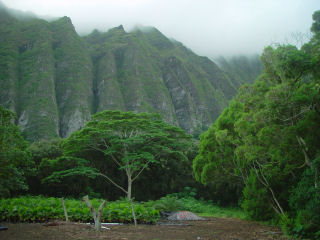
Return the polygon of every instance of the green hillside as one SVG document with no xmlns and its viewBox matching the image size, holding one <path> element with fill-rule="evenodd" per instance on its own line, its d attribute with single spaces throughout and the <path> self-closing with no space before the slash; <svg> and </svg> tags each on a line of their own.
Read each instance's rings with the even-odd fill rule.
<svg viewBox="0 0 320 240">
<path fill-rule="evenodd" d="M 90 118 L 91 114 L 105 110 L 116 110 L 140 112 L 153 112 L 160 113 L 165 121 L 179 126 L 189 133 L 196 135 L 209 127 L 227 105 L 229 100 L 236 94 L 236 86 L 228 76 L 213 62 L 207 58 L 198 56 L 178 42 L 169 39 L 155 28 L 137 28 L 131 32 L 125 32 L 122 26 L 111 29 L 107 32 L 100 32 L 95 30 L 89 35 L 81 37 L 77 34 L 69 18 L 65 17 L 49 22 L 31 15 L 14 17 L 6 7 L 2 6 L 0 13 L 1 50 L 0 61 L 0 81 L 1 91 L 0 104 L 10 109 L 17 114 L 17 124 L 21 127 L 23 135 L 29 140 L 33 141 L 58 137 L 66 137 L 76 130 L 80 129 Z"/>
</svg>

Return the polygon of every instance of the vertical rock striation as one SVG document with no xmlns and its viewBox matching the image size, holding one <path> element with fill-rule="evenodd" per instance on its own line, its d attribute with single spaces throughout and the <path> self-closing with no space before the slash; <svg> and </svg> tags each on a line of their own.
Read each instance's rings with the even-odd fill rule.
<svg viewBox="0 0 320 240">
<path fill-rule="evenodd" d="M 69 17 L 64 17 L 51 22 L 39 19 L 33 16 L 19 17 L 12 17 L 9 10 L 0 5 L 0 104 L 9 108 L 16 113 L 18 117 L 17 122 L 21 127 L 23 134 L 28 140 L 33 141 L 57 137 L 67 137 L 74 131 L 78 130 L 89 120 L 91 114 L 107 109 L 140 112 L 156 112 L 162 115 L 165 121 L 179 126 L 189 133 L 197 136 L 211 124 L 236 93 L 237 86 L 230 77 L 220 70 L 216 64 L 207 58 L 198 56 L 178 42 L 168 38 L 155 28 L 138 28 L 128 33 L 120 26 L 103 33 L 96 30 L 84 37 L 80 37 L 76 32 Z"/>
</svg>

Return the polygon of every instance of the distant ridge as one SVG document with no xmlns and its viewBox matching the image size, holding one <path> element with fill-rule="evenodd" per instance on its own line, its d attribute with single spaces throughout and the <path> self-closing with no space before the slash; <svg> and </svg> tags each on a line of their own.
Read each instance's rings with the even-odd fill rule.
<svg viewBox="0 0 320 240">
<path fill-rule="evenodd" d="M 17 123 L 21 128 L 23 134 L 28 140 L 33 141 L 58 137 L 67 137 L 74 131 L 80 129 L 90 118 L 91 114 L 107 109 L 118 109 L 123 111 L 146 112 L 155 112 L 160 113 L 165 121 L 179 126 L 189 133 L 197 136 L 211 125 L 231 98 L 236 94 L 237 88 L 230 77 L 208 58 L 198 56 L 178 42 L 169 39 L 156 29 L 151 27 L 147 31 L 137 28 L 131 32 L 125 32 L 122 25 L 105 32 L 95 30 L 89 35 L 81 37 L 77 34 L 70 18 L 64 17 L 50 22 L 34 17 L 24 17 L 23 12 L 20 18 L 15 17 L 3 6 L 0 15 L 0 104 L 10 109 L 17 114 Z"/>
</svg>

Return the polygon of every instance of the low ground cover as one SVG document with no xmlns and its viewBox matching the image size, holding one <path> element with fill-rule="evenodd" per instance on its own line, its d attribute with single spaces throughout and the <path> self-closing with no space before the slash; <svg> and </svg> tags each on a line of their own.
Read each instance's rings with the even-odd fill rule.
<svg viewBox="0 0 320 240">
<path fill-rule="evenodd" d="M 64 214 L 62 206 L 61 199 L 49 197 L 51 198 L 37 196 L 37 197 L 26 196 L 22 197 L 7 199 L 0 199 L 0 220 L 8 222 L 43 222 L 53 220 L 64 220 Z M 120 201 L 108 202 L 103 211 L 102 218 L 102 222 L 121 222 L 128 223 L 133 222 L 133 220 L 130 202 L 125 200 L 118 200 Z M 65 199 L 65 203 L 70 221 L 81 222 L 88 222 L 92 221 L 92 217 L 88 208 L 83 201 L 72 199 Z M 151 206 L 146 206 L 139 203 L 134 203 L 134 207 L 138 223 L 155 223 L 160 217 L 159 211 Z M 97 199 L 92 199 L 91 201 L 93 206 L 97 209 L 102 200 Z"/>
<path fill-rule="evenodd" d="M 180 198 L 174 195 L 169 195 L 167 196 L 155 201 L 150 201 L 145 204 L 148 206 L 153 207 L 161 212 L 187 211 L 190 211 L 196 213 L 200 216 L 207 217 L 220 217 L 229 218 L 246 219 L 246 214 L 239 208 L 223 208 L 213 204 L 211 201 L 199 200 L 194 198 L 190 196 L 187 196 Z"/>
</svg>

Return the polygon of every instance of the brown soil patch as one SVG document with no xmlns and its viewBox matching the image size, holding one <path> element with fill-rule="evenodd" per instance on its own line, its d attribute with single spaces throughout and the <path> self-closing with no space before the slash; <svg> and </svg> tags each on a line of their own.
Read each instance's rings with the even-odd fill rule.
<svg viewBox="0 0 320 240">
<path fill-rule="evenodd" d="M 111 230 L 104 230 L 100 232 L 96 232 L 89 226 L 82 224 L 58 224 L 51 226 L 43 226 L 43 224 L 32 224 L 28 223 L 10 224 L 9 223 L 3 224 L 9 228 L 7 231 L 0 231 L 0 240 L 36 240 L 40 239 L 49 240 L 62 240 L 66 239 L 70 240 L 101 239 L 124 240 L 182 240 L 252 240 L 267 240 L 271 239 L 278 240 L 283 240 L 287 238 L 281 237 L 279 229 L 262 225 L 258 223 L 245 221 L 236 219 L 216 218 L 212 218 L 204 221 L 187 221 L 179 222 L 186 225 L 139 225 L 135 227 L 131 225 L 108 226 Z"/>
</svg>

